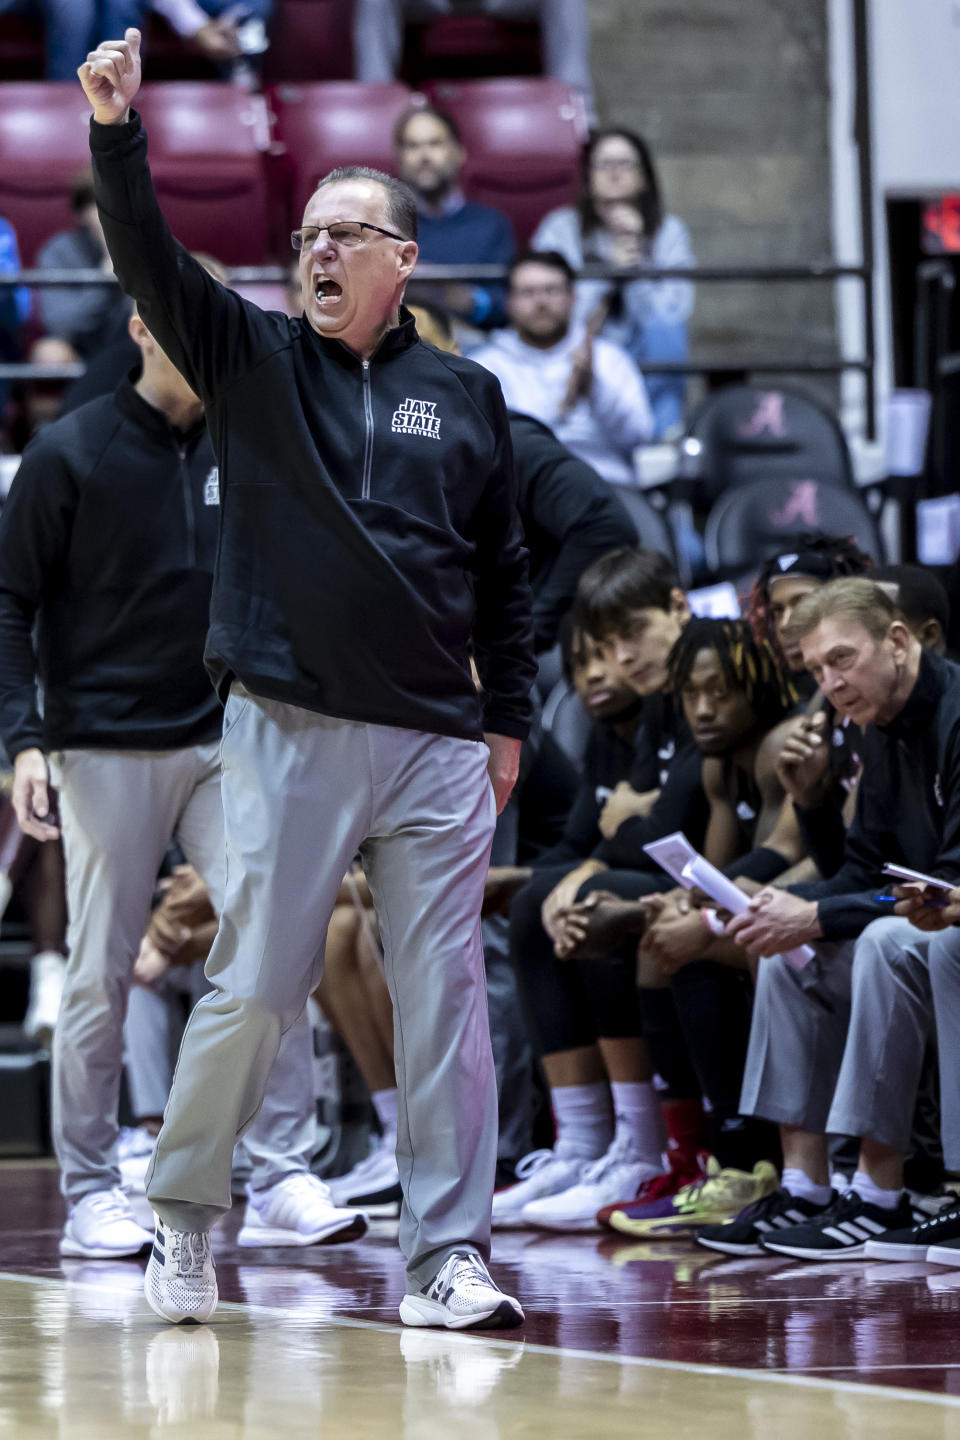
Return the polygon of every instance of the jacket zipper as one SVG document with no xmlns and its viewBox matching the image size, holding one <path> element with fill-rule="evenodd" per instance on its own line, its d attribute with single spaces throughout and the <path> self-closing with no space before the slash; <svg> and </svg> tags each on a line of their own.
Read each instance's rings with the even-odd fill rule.
<svg viewBox="0 0 960 1440">
<path fill-rule="evenodd" d="M 365 446 L 362 478 L 361 499 L 370 499 L 374 426 L 372 400 L 370 361 L 365 359 L 362 363 L 364 416 L 365 420 Z"/>
<path fill-rule="evenodd" d="M 189 567 L 195 568 L 197 564 L 196 523 L 191 478 L 186 462 L 187 449 L 179 444 L 176 447 L 179 460 L 184 502 L 187 536 L 187 562 Z"/>
</svg>

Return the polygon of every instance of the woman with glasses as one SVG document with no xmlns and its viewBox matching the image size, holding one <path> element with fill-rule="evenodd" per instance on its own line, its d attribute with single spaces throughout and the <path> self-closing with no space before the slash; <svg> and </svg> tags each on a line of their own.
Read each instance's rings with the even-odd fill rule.
<svg viewBox="0 0 960 1440">
<path fill-rule="evenodd" d="M 688 355 L 687 322 L 693 307 L 694 285 L 686 279 L 643 279 L 645 268 L 686 268 L 694 265 L 689 230 L 676 215 L 665 214 L 657 173 L 647 144 L 639 135 L 618 126 L 596 131 L 584 151 L 581 194 L 578 205 L 554 210 L 543 219 L 531 242 L 535 250 L 561 252 L 576 271 L 589 263 L 601 263 L 636 273 L 637 279 L 578 281 L 575 320 L 592 322 L 591 327 L 627 350 L 644 372 L 658 438 L 675 430 L 683 424 L 686 388 L 684 375 L 648 373 L 647 366 L 662 362 L 684 362 Z"/>
</svg>

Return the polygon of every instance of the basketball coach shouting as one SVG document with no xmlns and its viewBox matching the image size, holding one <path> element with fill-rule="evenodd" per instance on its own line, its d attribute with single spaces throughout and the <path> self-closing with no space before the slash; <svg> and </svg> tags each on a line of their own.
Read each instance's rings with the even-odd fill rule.
<svg viewBox="0 0 960 1440">
<path fill-rule="evenodd" d="M 292 1024 L 319 978 L 322 944 L 340 881 L 359 850 L 376 903 L 394 1012 L 399 1106 L 398 1160 L 404 1195 L 399 1232 L 409 1280 L 399 1313 L 406 1324 L 461 1328 L 518 1326 L 524 1314 L 486 1272 L 498 1120 L 480 944 L 480 907 L 495 818 L 514 785 L 535 670 L 525 552 L 515 504 L 509 432 L 498 382 L 477 365 L 421 343 L 401 300 L 417 259 L 415 202 L 405 185 L 359 166 L 336 169 L 320 182 L 295 233 L 304 308 L 300 320 L 262 311 L 213 280 L 170 235 L 150 182 L 145 131 L 131 105 L 141 82 L 138 30 L 91 52 L 78 74 L 93 108 L 91 139 L 97 201 L 114 269 L 149 329 L 203 401 L 222 474 L 222 522 L 205 661 L 223 701 L 222 782 L 228 864 L 225 906 L 206 972 L 214 988 L 190 1017 L 147 1189 L 158 1219 L 145 1290 L 153 1310 L 170 1320 L 210 1318 L 218 1299 L 208 1230 L 229 1205 L 233 1142 L 256 1115 L 281 1034 Z M 483 682 L 482 706 L 471 678 L 471 654 Z"/>
</svg>

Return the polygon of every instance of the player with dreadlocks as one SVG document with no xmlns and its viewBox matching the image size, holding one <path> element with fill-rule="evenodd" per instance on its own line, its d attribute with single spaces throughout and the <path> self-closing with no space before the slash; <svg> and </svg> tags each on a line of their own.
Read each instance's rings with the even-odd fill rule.
<svg viewBox="0 0 960 1440">
<path fill-rule="evenodd" d="M 746 599 L 745 611 L 756 638 L 767 642 L 775 648 L 794 677 L 795 687 L 809 698 L 815 689 L 804 668 L 802 657 L 796 645 L 784 647 L 783 634 L 799 601 L 831 579 L 864 574 L 873 564 L 870 556 L 859 549 L 852 537 L 828 537 L 805 535 L 800 537 L 795 550 L 775 555 L 765 561 Z"/>
</svg>

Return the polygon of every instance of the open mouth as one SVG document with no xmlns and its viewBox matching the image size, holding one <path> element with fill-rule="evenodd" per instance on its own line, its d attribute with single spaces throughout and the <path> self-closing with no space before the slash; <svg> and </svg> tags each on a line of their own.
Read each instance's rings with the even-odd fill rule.
<svg viewBox="0 0 960 1440">
<path fill-rule="evenodd" d="M 342 297 L 342 286 L 337 282 L 327 277 L 317 276 L 314 281 L 314 292 L 317 305 L 321 308 L 326 308 L 336 303 Z"/>
</svg>

